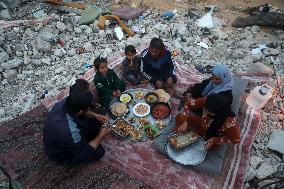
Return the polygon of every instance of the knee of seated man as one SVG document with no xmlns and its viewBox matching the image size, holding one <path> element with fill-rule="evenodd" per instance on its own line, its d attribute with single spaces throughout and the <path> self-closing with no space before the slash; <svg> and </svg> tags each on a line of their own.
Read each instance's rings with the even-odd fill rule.
<svg viewBox="0 0 284 189">
<path fill-rule="evenodd" d="M 96 150 L 96 156 L 94 160 L 96 161 L 100 159 L 104 156 L 105 152 L 104 147 L 103 149 L 102 145 L 99 145 Z"/>
</svg>

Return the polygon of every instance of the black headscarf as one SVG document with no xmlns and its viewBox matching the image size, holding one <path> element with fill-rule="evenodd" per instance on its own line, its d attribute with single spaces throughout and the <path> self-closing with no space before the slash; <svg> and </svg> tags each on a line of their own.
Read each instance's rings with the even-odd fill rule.
<svg viewBox="0 0 284 189">
<path fill-rule="evenodd" d="M 209 111 L 215 114 L 214 119 L 211 124 L 207 130 L 206 134 L 206 138 L 208 139 L 215 136 L 218 136 L 218 131 L 221 127 L 226 119 L 231 116 L 231 117 L 235 117 L 235 114 L 232 112 L 231 107 L 231 99 L 221 95 L 217 94 L 213 94 L 208 96 L 204 107 Z"/>
</svg>

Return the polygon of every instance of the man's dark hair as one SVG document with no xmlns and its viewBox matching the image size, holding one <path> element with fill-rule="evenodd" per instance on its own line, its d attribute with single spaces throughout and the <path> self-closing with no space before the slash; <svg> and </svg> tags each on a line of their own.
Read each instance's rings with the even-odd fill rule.
<svg viewBox="0 0 284 189">
<path fill-rule="evenodd" d="M 153 48 L 158 50 L 162 50 L 166 47 L 165 46 L 163 42 L 162 39 L 158 38 L 153 38 L 150 43 L 150 48 Z"/>
<path fill-rule="evenodd" d="M 73 93 L 71 92 L 74 91 L 80 91 L 84 90 L 89 89 L 89 85 L 88 81 L 87 81 L 84 79 L 76 79 L 75 84 L 74 84 L 70 87 L 69 94 Z"/>
<path fill-rule="evenodd" d="M 132 53 L 135 53 L 136 55 L 136 49 L 133 45 L 129 45 L 125 47 L 125 54 L 130 53 L 128 52 Z"/>
<path fill-rule="evenodd" d="M 83 90 L 73 90 L 71 94 L 68 96 L 65 104 L 67 111 L 73 114 L 80 112 L 80 110 L 87 110 L 87 109 L 92 107 L 94 98 L 91 92 L 87 89 Z"/>
<path fill-rule="evenodd" d="M 99 65 L 103 63 L 107 63 L 107 59 L 100 56 L 99 56 L 94 60 L 93 64 L 96 70 L 98 71 L 99 69 Z"/>
</svg>

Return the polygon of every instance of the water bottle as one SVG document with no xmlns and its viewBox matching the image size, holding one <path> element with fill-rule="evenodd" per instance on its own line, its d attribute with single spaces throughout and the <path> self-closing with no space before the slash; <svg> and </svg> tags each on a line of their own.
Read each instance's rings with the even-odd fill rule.
<svg viewBox="0 0 284 189">
<path fill-rule="evenodd" d="M 274 89 L 271 87 L 265 84 L 264 85 L 258 86 L 253 89 L 250 93 L 246 100 L 246 103 L 253 108 L 257 110 L 263 108 L 268 101 L 272 96 L 273 92 Z"/>
</svg>

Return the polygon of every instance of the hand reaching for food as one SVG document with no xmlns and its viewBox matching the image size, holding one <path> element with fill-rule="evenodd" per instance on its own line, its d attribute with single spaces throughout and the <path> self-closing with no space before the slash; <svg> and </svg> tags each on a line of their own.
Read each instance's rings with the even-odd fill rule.
<svg viewBox="0 0 284 189">
<path fill-rule="evenodd" d="M 180 133 L 185 133 L 188 129 L 188 125 L 186 121 L 185 121 L 178 127 L 177 131 Z"/>
</svg>

